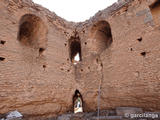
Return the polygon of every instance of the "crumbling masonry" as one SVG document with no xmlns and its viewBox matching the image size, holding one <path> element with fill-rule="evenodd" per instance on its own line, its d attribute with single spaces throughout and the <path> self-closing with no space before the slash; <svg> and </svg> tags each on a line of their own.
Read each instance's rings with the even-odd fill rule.
<svg viewBox="0 0 160 120">
<path fill-rule="evenodd" d="M 122 0 L 103 10 L 98 12 L 95 16 L 84 22 L 79 23 L 69 22 L 59 17 L 55 14 L 29 0 L 1 0 L 0 3 L 0 114 L 3 114 L 13 110 L 19 110 L 23 115 L 34 116 L 54 116 L 65 113 L 69 111 L 73 111 L 73 97 L 77 89 L 83 98 L 83 108 L 84 112 L 97 110 L 97 103 L 98 93 L 100 93 L 100 109 L 110 109 L 121 106 L 140 107 L 149 111 L 160 111 L 160 23 L 160 4 L 159 0 Z M 80 55 L 80 60 L 75 62 L 74 58 L 77 53 Z"/>
</svg>

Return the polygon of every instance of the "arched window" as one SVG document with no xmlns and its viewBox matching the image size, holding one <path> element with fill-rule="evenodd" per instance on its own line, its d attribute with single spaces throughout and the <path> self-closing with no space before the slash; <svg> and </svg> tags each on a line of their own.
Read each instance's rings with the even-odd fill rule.
<svg viewBox="0 0 160 120">
<path fill-rule="evenodd" d="M 27 46 L 31 46 L 35 48 L 38 48 L 40 52 L 41 52 L 46 49 L 47 39 L 47 28 L 46 26 L 40 17 L 37 16 L 32 14 L 27 14 L 23 16 L 22 16 L 20 20 L 19 30 L 17 38 L 20 42 Z"/>
<path fill-rule="evenodd" d="M 73 64 L 77 64 L 78 62 L 82 60 L 81 53 L 81 45 L 80 38 L 78 37 L 71 37 L 69 41 L 69 46 L 70 44 L 69 48 L 70 46 L 69 50 L 70 48 L 70 57 L 71 61 Z"/>
<path fill-rule="evenodd" d="M 111 45 L 112 41 L 112 35 L 110 26 L 108 22 L 104 21 L 100 21 L 96 23 L 96 25 L 95 23 L 91 29 L 91 37 L 93 41 L 92 42 L 94 45 L 93 44 L 94 48 L 93 46 L 94 51 L 98 52 L 96 53 L 100 53 L 102 52 Z"/>
<path fill-rule="evenodd" d="M 83 112 L 83 101 L 82 96 L 78 90 L 76 90 L 74 95 L 73 98 L 73 103 L 74 113 Z"/>
</svg>

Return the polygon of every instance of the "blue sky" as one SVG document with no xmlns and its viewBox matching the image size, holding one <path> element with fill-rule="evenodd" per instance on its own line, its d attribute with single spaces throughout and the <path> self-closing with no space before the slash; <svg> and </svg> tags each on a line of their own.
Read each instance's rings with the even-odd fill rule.
<svg viewBox="0 0 160 120">
<path fill-rule="evenodd" d="M 39 4 L 47 8 L 51 11 L 53 11 L 59 16 L 69 21 L 80 22 L 84 21 L 92 16 L 97 12 L 100 10 L 102 10 L 111 5 L 118 0 L 33 0 L 34 2 Z"/>
</svg>

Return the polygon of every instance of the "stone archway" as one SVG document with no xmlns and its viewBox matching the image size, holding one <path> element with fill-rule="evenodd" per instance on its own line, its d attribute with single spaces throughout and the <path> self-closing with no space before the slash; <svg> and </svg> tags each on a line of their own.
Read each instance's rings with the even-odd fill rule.
<svg viewBox="0 0 160 120">
<path fill-rule="evenodd" d="M 73 98 L 73 109 L 74 113 L 84 112 L 83 111 L 83 99 L 81 93 L 80 94 L 79 90 L 76 90 L 74 95 Z"/>
</svg>

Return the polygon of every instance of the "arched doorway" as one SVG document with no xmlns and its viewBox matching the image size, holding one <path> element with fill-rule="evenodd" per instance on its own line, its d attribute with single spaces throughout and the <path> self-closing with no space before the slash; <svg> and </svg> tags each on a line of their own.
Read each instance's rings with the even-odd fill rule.
<svg viewBox="0 0 160 120">
<path fill-rule="evenodd" d="M 73 98 L 73 109 L 74 113 L 84 112 L 83 111 L 83 99 L 81 93 L 77 90 L 76 90 L 74 95 Z"/>
</svg>

